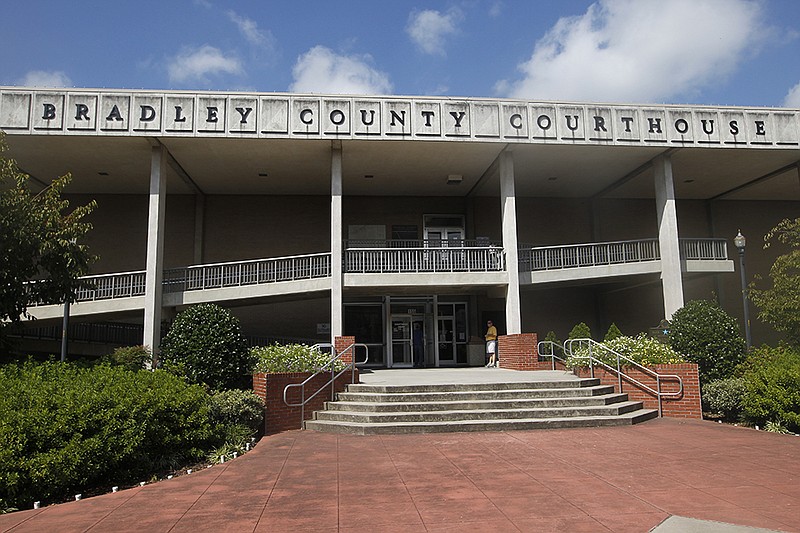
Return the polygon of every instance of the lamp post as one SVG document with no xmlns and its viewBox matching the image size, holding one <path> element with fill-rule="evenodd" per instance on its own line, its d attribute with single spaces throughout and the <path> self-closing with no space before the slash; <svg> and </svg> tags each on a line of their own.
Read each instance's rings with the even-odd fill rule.
<svg viewBox="0 0 800 533">
<path fill-rule="evenodd" d="M 746 239 L 739 230 L 737 235 L 734 239 L 734 243 L 739 252 L 740 266 L 741 284 L 743 307 L 745 332 L 747 348 L 750 349 L 752 344 L 750 324 L 748 299 L 746 291 L 745 256 Z"/>
</svg>

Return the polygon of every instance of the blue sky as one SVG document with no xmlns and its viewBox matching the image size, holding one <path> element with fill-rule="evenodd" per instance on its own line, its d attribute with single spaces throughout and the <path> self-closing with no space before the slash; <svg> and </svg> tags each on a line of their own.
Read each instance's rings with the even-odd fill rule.
<svg viewBox="0 0 800 533">
<path fill-rule="evenodd" d="M 0 25 L 5 44 L 0 51 L 0 85 L 140 89 L 165 89 L 491 97 L 579 101 L 800 107 L 800 0 L 478 0 L 411 2 L 391 0 L 289 1 L 151 0 L 125 1 L 5 0 Z"/>
</svg>

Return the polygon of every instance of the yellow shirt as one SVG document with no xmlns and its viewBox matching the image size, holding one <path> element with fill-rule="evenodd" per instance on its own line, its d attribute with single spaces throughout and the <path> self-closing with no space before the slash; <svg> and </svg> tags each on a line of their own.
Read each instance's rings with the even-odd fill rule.
<svg viewBox="0 0 800 533">
<path fill-rule="evenodd" d="M 486 342 L 487 341 L 493 341 L 497 339 L 497 331 L 494 325 L 488 327 L 485 337 Z"/>
</svg>

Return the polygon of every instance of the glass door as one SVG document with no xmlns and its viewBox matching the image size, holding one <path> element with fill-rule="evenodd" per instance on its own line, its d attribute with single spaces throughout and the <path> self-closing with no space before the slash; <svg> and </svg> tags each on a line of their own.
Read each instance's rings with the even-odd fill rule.
<svg viewBox="0 0 800 533">
<path fill-rule="evenodd" d="M 412 317 L 409 315 L 392 315 L 391 322 L 391 367 L 395 368 L 404 367 L 411 367 L 413 363 Z"/>
<path fill-rule="evenodd" d="M 468 342 L 467 319 L 467 308 L 466 303 L 439 303 L 437 307 L 438 345 L 438 359 L 441 366 L 463 365 L 467 364 L 467 346 Z"/>
</svg>

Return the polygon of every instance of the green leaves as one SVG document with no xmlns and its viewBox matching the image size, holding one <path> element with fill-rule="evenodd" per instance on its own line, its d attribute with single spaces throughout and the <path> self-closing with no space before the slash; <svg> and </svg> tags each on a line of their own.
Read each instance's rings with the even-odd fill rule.
<svg viewBox="0 0 800 533">
<path fill-rule="evenodd" d="M 7 365 L 0 368 L 0 432 L 0 499 L 22 508 L 29 508 L 34 500 L 55 501 L 95 485 L 138 481 L 140 476 L 148 475 L 179 458 L 202 457 L 205 449 L 215 442 L 208 416 L 208 398 L 202 387 L 187 384 L 179 378 L 162 371 L 132 371 L 106 365 L 82 368 L 74 364 L 29 362 L 22 365 Z"/>
<path fill-rule="evenodd" d="M 28 306 L 35 302 L 60 303 L 67 298 L 74 302 L 78 288 L 77 278 L 88 273 L 90 264 L 95 260 L 82 240 L 91 229 L 91 224 L 83 220 L 97 206 L 94 201 L 69 211 L 69 202 L 60 197 L 72 178 L 68 174 L 54 179 L 51 184 L 35 194 L 28 188 L 29 176 L 21 172 L 13 160 L 0 157 L 0 264 L 0 321 L 18 322 L 26 312 Z M 0 154 L 6 149 L 0 137 Z M 35 279 L 37 283 L 25 283 Z"/>
<path fill-rule="evenodd" d="M 239 322 L 229 311 L 215 304 L 202 304 L 186 309 L 177 316 L 161 344 L 161 355 L 164 368 L 183 376 L 193 383 L 202 383 L 215 390 L 220 390 L 249 387 L 253 365 L 253 361 L 241 332 Z"/>
<path fill-rule="evenodd" d="M 327 366 L 332 356 L 328 353 L 324 353 L 313 347 L 302 344 L 275 344 L 265 347 L 255 347 L 250 351 L 256 359 L 255 372 L 274 373 L 301 372 L 315 372 L 324 367 L 329 371 L 331 366 Z M 338 360 L 335 364 L 335 370 L 342 370 L 345 364 Z"/>
</svg>

